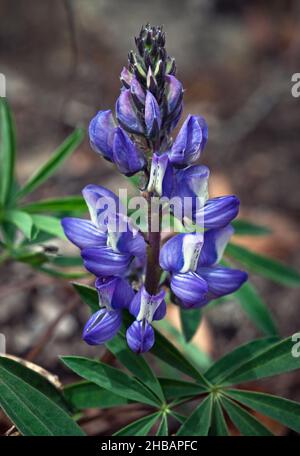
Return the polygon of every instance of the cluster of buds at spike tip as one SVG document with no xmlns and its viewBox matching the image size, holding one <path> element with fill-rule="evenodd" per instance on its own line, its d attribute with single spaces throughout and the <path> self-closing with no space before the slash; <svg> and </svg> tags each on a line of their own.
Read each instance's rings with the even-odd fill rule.
<svg viewBox="0 0 300 456">
<path fill-rule="evenodd" d="M 197 163 L 208 141 L 208 128 L 204 117 L 196 115 L 187 115 L 174 141 L 170 135 L 180 119 L 182 111 L 183 88 L 181 83 L 175 76 L 175 62 L 167 53 L 165 47 L 165 35 L 161 27 L 146 25 L 135 40 L 137 52 L 130 51 L 128 68 L 123 69 L 121 75 L 122 89 L 116 102 L 115 116 L 111 110 L 100 110 L 89 124 L 89 135 L 92 148 L 107 160 L 115 164 L 119 171 L 128 177 L 142 171 L 146 180 L 143 190 L 148 202 L 154 197 L 162 197 L 160 204 L 164 198 L 175 198 L 184 204 L 187 199 L 192 202 L 188 219 L 191 224 L 201 220 L 201 232 L 191 232 L 174 235 L 160 247 L 160 233 L 149 232 L 142 234 L 133 223 L 133 218 L 127 217 L 125 209 L 118 197 L 109 190 L 96 185 L 88 185 L 82 192 L 90 213 L 90 221 L 74 218 L 64 218 L 62 223 L 65 234 L 80 250 L 86 269 L 96 276 L 96 286 L 99 297 L 99 309 L 88 321 L 84 329 L 83 338 L 88 344 L 101 344 L 112 338 L 120 329 L 122 322 L 122 314 L 125 308 L 135 320 L 126 330 L 127 343 L 133 352 L 140 353 L 150 350 L 154 343 L 153 321 L 163 319 L 166 313 L 165 288 L 169 287 L 173 301 L 184 309 L 202 307 L 212 300 L 231 293 L 238 289 L 248 277 L 245 272 L 220 265 L 223 252 L 233 232 L 231 221 L 238 215 L 239 201 L 235 195 L 229 195 L 210 199 L 208 193 L 209 168 Z M 162 287 L 160 280 L 162 270 L 168 278 Z M 148 214 L 148 226 L 152 226 L 152 210 Z M 121 222 L 126 229 L 120 229 L 120 224 L 111 222 Z M 182 218 L 173 212 L 174 217 Z"/>
</svg>

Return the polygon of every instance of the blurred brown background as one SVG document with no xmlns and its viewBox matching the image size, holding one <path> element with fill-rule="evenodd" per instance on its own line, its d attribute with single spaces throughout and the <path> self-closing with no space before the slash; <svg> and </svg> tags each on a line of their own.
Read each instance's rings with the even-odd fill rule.
<svg viewBox="0 0 300 456">
<path fill-rule="evenodd" d="M 241 198 L 241 215 L 271 228 L 275 234 L 262 238 L 238 240 L 253 249 L 278 258 L 295 267 L 300 267 L 299 242 L 299 188 L 300 100 L 291 96 L 291 75 L 300 71 L 300 42 L 299 29 L 300 3 L 296 0 L 185 0 L 172 0 L 144 2 L 136 0 L 78 0 L 68 1 L 0 0 L 0 71 L 7 77 L 7 94 L 16 118 L 18 141 L 18 176 L 22 182 L 44 161 L 75 125 L 86 125 L 97 110 L 112 108 L 119 93 L 119 74 L 127 59 L 127 53 L 134 45 L 133 37 L 146 22 L 165 25 L 168 52 L 176 58 L 178 75 L 185 87 L 185 113 L 204 114 L 209 124 L 209 142 L 201 160 L 211 168 L 211 195 L 234 193 Z M 87 312 L 83 305 L 72 308 L 73 293 L 69 284 L 34 274 L 25 265 L 11 265 L 3 272 L 0 289 L 0 331 L 7 335 L 8 351 L 19 356 L 27 354 L 43 332 L 60 314 L 63 307 L 71 304 L 71 312 L 61 320 L 55 331 L 55 338 L 34 358 L 44 366 L 61 374 L 63 369 L 57 359 L 57 354 L 97 354 L 99 349 L 92 349 L 81 342 L 80 334 Z M 126 181 L 92 151 L 87 140 L 55 176 L 35 194 L 35 198 L 78 194 L 87 183 L 106 185 L 115 190 Z M 209 313 L 196 340 L 212 357 L 219 356 L 239 343 L 260 335 L 236 303 L 229 302 Z M 274 314 L 283 337 L 300 329 L 299 292 L 253 276 L 254 282 Z M 270 391 L 300 400 L 299 378 L 289 375 L 266 383 Z M 67 245 L 60 244 L 62 251 L 66 251 Z"/>
</svg>

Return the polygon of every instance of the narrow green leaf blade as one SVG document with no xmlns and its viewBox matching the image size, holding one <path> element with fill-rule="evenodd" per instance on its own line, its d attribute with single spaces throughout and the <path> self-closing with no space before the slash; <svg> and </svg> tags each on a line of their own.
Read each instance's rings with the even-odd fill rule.
<svg viewBox="0 0 300 456">
<path fill-rule="evenodd" d="M 182 380 L 178 380 L 170 378 L 159 378 L 160 383 L 162 387 L 165 397 L 168 401 L 174 399 L 176 399 L 198 395 L 206 392 L 208 390 L 203 386 L 196 383 L 189 382 Z"/>
<path fill-rule="evenodd" d="M 108 341 L 105 345 L 126 368 L 130 371 L 145 385 L 158 397 L 161 402 L 165 400 L 162 389 L 159 382 L 157 378 L 150 367 L 147 363 L 143 356 L 138 356 L 130 350 L 127 344 L 125 336 L 122 334 L 117 334 L 112 340 Z"/>
<path fill-rule="evenodd" d="M 231 397 L 244 405 L 249 407 L 283 424 L 297 432 L 300 432 L 300 404 L 290 400 L 267 394 L 249 391 L 236 390 L 232 389 L 225 392 Z"/>
<path fill-rule="evenodd" d="M 260 353 L 264 351 L 271 346 L 276 342 L 277 342 L 277 338 L 273 337 L 266 337 L 268 338 L 257 339 L 249 342 L 238 347 L 229 353 L 226 354 L 213 364 L 204 374 L 207 379 L 214 384 L 218 384 L 222 382 L 222 380 L 235 370 L 247 360 L 247 361 L 255 357 Z"/>
<path fill-rule="evenodd" d="M 153 426 L 158 419 L 160 415 L 160 413 L 158 412 L 153 414 L 146 416 L 131 423 L 114 434 L 114 436 L 146 436 L 150 431 Z"/>
<path fill-rule="evenodd" d="M 85 435 L 80 428 L 64 410 L 59 407 L 42 393 L 31 386 L 19 377 L 11 373 L 7 366 L 0 365 L 0 405 L 22 434 L 29 436 L 50 436 Z"/>
<path fill-rule="evenodd" d="M 247 436 L 269 436 L 273 435 L 267 428 L 254 417 L 244 409 L 234 402 L 230 400 L 225 397 L 222 397 L 222 403 L 229 416 L 234 424 L 240 431 L 242 435 Z"/>
<path fill-rule="evenodd" d="M 225 384 L 235 384 L 267 377 L 289 372 L 296 369 L 300 368 L 300 357 L 293 356 L 293 347 L 296 343 L 292 341 L 292 336 L 274 344 L 256 356 L 249 360 L 247 360 L 238 367 L 223 378 L 222 383 Z"/>
<path fill-rule="evenodd" d="M 56 403 L 59 407 L 64 409 L 69 413 L 70 409 L 62 393 L 49 381 L 43 376 L 37 372 L 30 368 L 12 359 L 8 358 L 4 356 L 0 356 L 0 366 L 7 370 L 12 374 L 20 378 L 25 382 L 42 393 L 50 399 L 51 401 Z"/>
<path fill-rule="evenodd" d="M 79 196 L 70 196 L 64 197 L 57 199 L 47 199 L 34 202 L 23 205 L 22 209 L 29 213 L 44 213 L 42 212 L 66 213 L 70 212 L 83 213 L 87 212 L 87 206 L 83 197 L 78 195 Z"/>
<path fill-rule="evenodd" d="M 261 236 L 268 235 L 272 233 L 272 230 L 268 227 L 255 224 L 247 220 L 242 219 L 238 219 L 233 221 L 232 224 L 234 228 L 235 232 L 234 233 L 235 235 L 246 236 Z"/>
<path fill-rule="evenodd" d="M 53 154 L 47 162 L 39 168 L 33 176 L 31 176 L 24 186 L 17 194 L 17 198 L 22 198 L 38 188 L 42 184 L 53 174 L 64 161 L 78 146 L 81 142 L 83 138 L 84 134 L 83 129 L 75 129 L 73 133 L 70 135 Z"/>
<path fill-rule="evenodd" d="M 119 396 L 111 392 L 108 394 L 106 389 L 102 388 L 94 383 L 87 381 L 83 381 L 81 382 L 75 383 L 68 385 L 64 388 L 64 395 L 66 399 L 72 406 L 76 410 L 83 410 L 89 408 L 102 408 L 102 409 L 120 406 L 129 404 L 131 401 L 124 397 Z"/>
<path fill-rule="evenodd" d="M 120 370 L 107 365 L 101 362 L 82 357 L 71 356 L 67 356 L 60 359 L 72 370 L 80 376 L 87 380 L 91 381 L 103 388 L 111 392 L 136 402 L 139 402 L 154 406 L 159 405 L 159 401 L 155 401 L 150 391 L 144 386 L 132 377 L 129 376 Z"/>
<path fill-rule="evenodd" d="M 271 313 L 257 292 L 254 286 L 250 282 L 246 282 L 239 290 L 235 292 L 234 297 L 237 298 L 242 308 L 249 317 L 258 328 L 266 335 L 278 335 L 278 329 L 275 323 Z"/>
<path fill-rule="evenodd" d="M 205 398 L 192 414 L 190 415 L 177 432 L 176 436 L 207 436 L 210 428 L 212 415 L 212 411 L 213 399 L 211 394 Z"/>
<path fill-rule="evenodd" d="M 66 238 L 59 219 L 51 216 L 43 215 L 32 214 L 31 216 L 33 221 L 33 224 L 40 230 L 58 237 L 62 239 L 66 240 Z"/>
<path fill-rule="evenodd" d="M 73 286 L 79 295 L 83 302 L 87 304 L 89 307 L 92 313 L 98 312 L 99 308 L 99 299 L 98 294 L 96 289 L 92 287 L 78 283 L 73 283 Z"/>
<path fill-rule="evenodd" d="M 222 408 L 218 399 L 215 399 L 213 405 L 212 416 L 211 427 L 209 433 L 209 435 L 216 436 L 228 436 L 229 432 L 227 426 L 224 416 Z"/>
<path fill-rule="evenodd" d="M 284 285 L 298 287 L 300 286 L 300 274 L 292 268 L 281 263 L 276 260 L 266 257 L 256 253 L 252 252 L 247 249 L 236 244 L 229 243 L 226 249 L 225 253 L 236 260 L 255 273 L 259 274 Z"/>
<path fill-rule="evenodd" d="M 9 211 L 5 211 L 4 218 L 5 220 L 14 224 L 26 237 L 26 238 L 31 239 L 33 222 L 32 218 L 30 215 L 23 211 L 17 210 L 7 210 Z"/>
<path fill-rule="evenodd" d="M 1 132 L 1 152 L 0 156 L 1 164 L 0 187 L 0 202 L 4 205 L 9 199 L 12 189 L 13 191 L 14 171 L 15 164 L 16 144 L 15 133 L 12 116 L 7 100 L 0 97 L 0 110 Z"/>
<path fill-rule="evenodd" d="M 191 341 L 197 330 L 200 324 L 202 315 L 200 307 L 195 309 L 189 309 L 188 311 L 181 309 L 180 310 L 181 328 L 186 341 L 187 342 Z"/>
<path fill-rule="evenodd" d="M 156 433 L 156 436 L 168 436 L 168 422 L 167 415 L 164 413 L 162 416 L 160 424 L 158 429 Z"/>
</svg>

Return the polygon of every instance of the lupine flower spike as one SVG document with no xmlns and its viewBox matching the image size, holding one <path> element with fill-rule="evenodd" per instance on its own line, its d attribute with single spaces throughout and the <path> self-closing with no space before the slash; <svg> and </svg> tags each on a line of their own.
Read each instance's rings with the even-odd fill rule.
<svg viewBox="0 0 300 456">
<path fill-rule="evenodd" d="M 233 232 L 231 221 L 238 215 L 239 199 L 233 195 L 209 199 L 208 191 L 209 169 L 199 163 L 208 139 L 208 127 L 204 117 L 189 114 L 182 123 L 177 136 L 173 138 L 175 128 L 179 123 L 183 109 L 183 85 L 176 77 L 176 61 L 168 55 L 165 45 L 165 35 L 161 27 L 145 25 L 135 40 L 137 52 L 130 51 L 128 58 L 128 67 L 122 70 L 120 78 L 122 87 L 113 112 L 109 110 L 100 110 L 90 122 L 89 135 L 92 148 L 105 159 L 113 163 L 119 172 L 127 176 L 138 174 L 142 178 L 141 191 L 149 206 L 153 197 L 175 198 L 184 205 L 186 200 L 191 201 L 190 210 L 183 218 L 196 227 L 195 231 L 177 234 L 171 231 L 166 242 L 161 235 L 161 209 L 154 213 L 148 210 L 148 232 L 142 233 L 129 216 L 116 195 L 109 190 L 97 185 L 87 185 L 82 192 L 90 214 L 90 220 L 63 218 L 62 225 L 66 235 L 80 250 L 86 269 L 96 276 L 95 284 L 99 297 L 99 310 L 90 317 L 83 330 L 83 338 L 87 343 L 95 345 L 104 343 L 116 335 L 122 324 L 122 312 L 128 312 L 133 320 L 127 327 L 126 336 L 128 345 L 134 353 L 142 353 L 150 350 L 155 342 L 154 323 L 166 316 L 166 291 L 169 286 L 173 302 L 187 310 L 204 306 L 214 299 L 234 292 L 248 279 L 245 272 L 220 265 L 224 250 Z M 156 219 L 158 230 L 152 230 L 152 223 Z M 162 271 L 167 278 L 162 282 Z"/>
</svg>

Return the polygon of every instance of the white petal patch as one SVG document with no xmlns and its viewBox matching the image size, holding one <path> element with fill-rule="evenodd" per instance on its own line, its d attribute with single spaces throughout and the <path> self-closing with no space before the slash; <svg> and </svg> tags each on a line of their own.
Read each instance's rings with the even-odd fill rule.
<svg viewBox="0 0 300 456">
<path fill-rule="evenodd" d="M 163 181 L 168 163 L 168 159 L 167 155 L 164 157 L 158 157 L 157 159 L 153 158 L 151 165 L 150 176 L 148 185 L 147 190 L 150 192 L 155 192 L 160 196 L 162 195 L 163 191 Z"/>
<path fill-rule="evenodd" d="M 199 258 L 203 244 L 203 232 L 198 234 L 188 234 L 184 236 L 182 246 L 182 251 L 184 262 L 183 266 L 180 271 L 180 273 L 185 273 L 189 271 L 194 271 L 196 270 Z"/>
<path fill-rule="evenodd" d="M 155 312 L 163 300 L 165 296 L 165 292 L 163 291 L 161 292 L 157 295 L 152 295 L 148 294 L 146 290 L 143 288 L 141 295 L 141 300 L 139 313 L 136 318 L 138 321 L 145 320 L 151 323 Z"/>
</svg>

